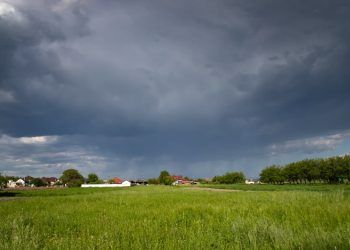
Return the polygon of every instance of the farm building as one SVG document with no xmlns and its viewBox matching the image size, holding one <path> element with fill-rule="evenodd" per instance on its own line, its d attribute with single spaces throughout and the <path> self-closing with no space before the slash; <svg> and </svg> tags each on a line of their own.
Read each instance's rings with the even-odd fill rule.
<svg viewBox="0 0 350 250">
<path fill-rule="evenodd" d="M 194 180 L 189 180 L 189 178 L 188 177 L 184 177 L 181 175 L 172 175 L 171 178 L 175 181 L 171 184 L 174 185 L 188 185 L 197 184 L 197 182 L 192 181 Z"/>
<path fill-rule="evenodd" d="M 246 179 L 245 182 L 245 184 L 260 184 L 260 181 L 257 179 Z"/>
<path fill-rule="evenodd" d="M 24 180 L 20 178 L 21 179 L 16 180 L 18 181 L 9 180 L 7 184 L 7 187 L 12 188 L 14 188 L 20 186 L 25 186 L 25 182 Z"/>
<path fill-rule="evenodd" d="M 88 187 L 129 187 L 131 186 L 131 182 L 127 180 L 124 180 L 118 177 L 114 177 L 112 180 L 114 181 L 112 183 L 98 184 L 83 184 L 80 186 L 85 188 Z"/>
<path fill-rule="evenodd" d="M 122 184 L 123 183 L 123 179 L 122 179 L 118 177 L 115 177 L 111 180 L 113 180 L 114 184 Z"/>
<path fill-rule="evenodd" d="M 188 185 L 197 184 L 196 182 L 188 180 L 177 180 L 173 182 L 172 185 Z"/>
<path fill-rule="evenodd" d="M 180 180 L 184 180 L 184 177 L 181 175 L 172 175 L 171 178 L 176 181 Z"/>
<path fill-rule="evenodd" d="M 7 185 L 8 188 L 13 188 L 17 186 L 15 181 L 12 180 L 8 180 Z"/>
</svg>

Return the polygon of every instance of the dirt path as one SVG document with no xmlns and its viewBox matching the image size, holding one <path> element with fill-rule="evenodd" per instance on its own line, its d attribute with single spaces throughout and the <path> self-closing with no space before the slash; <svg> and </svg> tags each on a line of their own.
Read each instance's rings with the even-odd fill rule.
<svg viewBox="0 0 350 250">
<path fill-rule="evenodd" d="M 239 192 L 243 190 L 227 189 L 220 189 L 205 187 L 206 188 L 202 187 L 204 188 L 198 187 L 189 187 L 185 189 L 196 190 L 212 191 L 215 192 Z"/>
<path fill-rule="evenodd" d="M 0 197 L 0 202 L 4 201 L 8 201 L 22 199 L 27 198 L 25 197 Z"/>
</svg>

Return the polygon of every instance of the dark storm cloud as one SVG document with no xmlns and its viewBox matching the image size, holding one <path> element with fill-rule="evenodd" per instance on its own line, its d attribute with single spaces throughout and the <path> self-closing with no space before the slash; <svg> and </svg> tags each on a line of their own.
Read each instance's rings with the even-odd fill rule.
<svg viewBox="0 0 350 250">
<path fill-rule="evenodd" d="M 350 61 L 350 21 L 348 16 L 350 5 L 348 1 L 276 1 L 106 1 L 80 1 L 76 0 L 26 2 L 28 1 L 1 1 L 0 10 L 0 133 L 14 137 L 61 136 L 60 152 L 74 144 L 93 155 L 103 157 L 107 172 L 126 165 L 130 175 L 141 171 L 146 175 L 167 164 L 177 171 L 214 173 L 232 167 L 245 168 L 244 159 L 264 157 L 272 150 L 270 145 L 279 145 L 282 152 L 293 150 L 295 145 L 307 148 L 307 152 L 321 151 L 334 148 L 320 145 L 329 141 L 316 138 L 328 138 L 348 130 L 350 126 L 347 110 L 350 105 L 349 65 Z M 46 149 L 53 152 L 58 145 L 54 144 Z M 249 173 L 257 173 L 252 166 Z M 96 148 L 87 150 L 88 145 Z M 51 161 L 43 158 L 40 162 Z"/>
</svg>

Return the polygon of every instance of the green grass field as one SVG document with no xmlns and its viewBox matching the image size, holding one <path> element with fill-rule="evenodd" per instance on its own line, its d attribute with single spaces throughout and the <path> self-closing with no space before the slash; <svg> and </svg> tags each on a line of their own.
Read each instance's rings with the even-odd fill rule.
<svg viewBox="0 0 350 250">
<path fill-rule="evenodd" d="M 336 191 L 343 190 L 346 194 L 350 194 L 350 184 L 337 184 L 333 185 L 323 184 L 294 184 L 272 185 L 262 184 L 258 185 L 254 184 L 249 185 L 245 184 L 205 184 L 198 187 L 208 187 L 216 189 L 227 189 L 247 191 L 317 191 L 321 192 Z"/>
<path fill-rule="evenodd" d="M 139 249 L 350 249 L 350 199 L 348 186 L 328 186 L 324 185 L 320 187 L 300 186 L 297 189 L 285 186 L 245 187 L 238 185 L 225 188 L 238 189 L 257 189 L 261 191 L 250 191 L 224 192 L 185 188 L 160 186 L 132 187 L 124 189 L 84 189 L 80 188 L 49 190 L 17 191 L 14 197 L 8 198 L 9 194 L 0 193 L 0 228 L 0 249 L 120 249 L 124 248 Z"/>
</svg>

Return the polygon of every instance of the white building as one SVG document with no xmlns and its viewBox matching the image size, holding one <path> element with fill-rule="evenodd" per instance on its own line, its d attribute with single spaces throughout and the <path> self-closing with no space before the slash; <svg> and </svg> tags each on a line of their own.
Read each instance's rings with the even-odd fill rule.
<svg viewBox="0 0 350 250">
<path fill-rule="evenodd" d="M 250 180 L 246 179 L 245 182 L 245 184 L 255 184 L 255 182 L 254 181 L 249 179 Z"/>
<path fill-rule="evenodd" d="M 120 184 L 83 184 L 80 186 L 86 188 L 91 187 L 129 187 L 131 186 L 131 182 L 130 182 L 126 180 L 124 181 Z"/>
<path fill-rule="evenodd" d="M 8 179 L 7 187 L 12 188 L 14 188 L 20 186 L 25 186 L 25 181 L 22 179 L 18 179 L 17 181 L 9 180 Z"/>
<path fill-rule="evenodd" d="M 25 181 L 22 179 L 18 179 L 16 182 L 17 186 L 25 186 Z"/>
<path fill-rule="evenodd" d="M 12 180 L 8 180 L 7 185 L 8 188 L 12 188 L 16 187 L 16 182 Z"/>
</svg>

